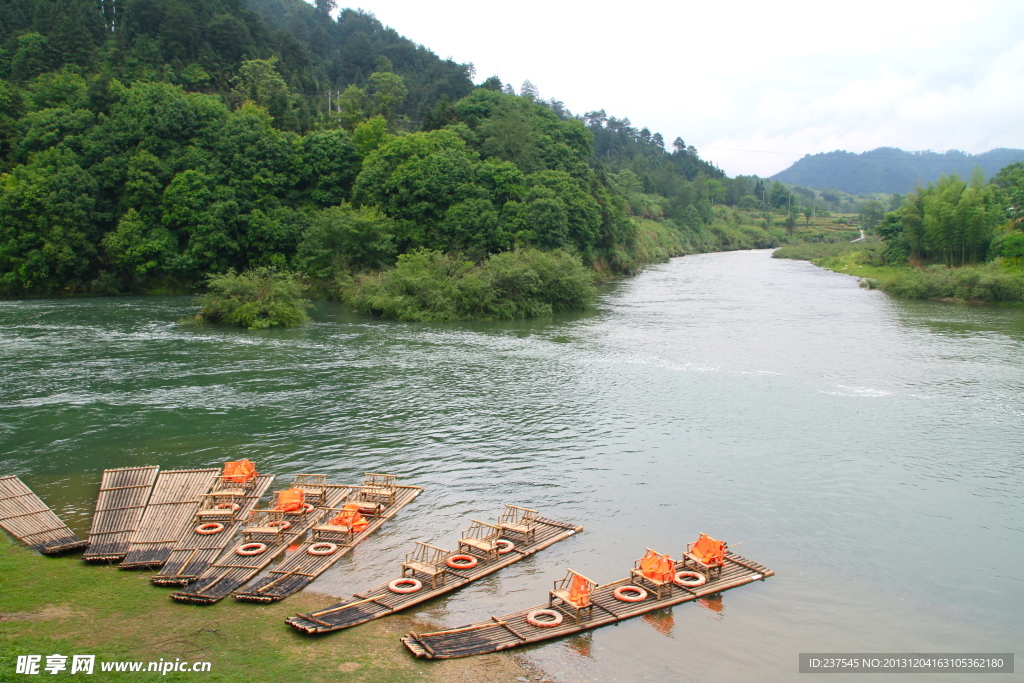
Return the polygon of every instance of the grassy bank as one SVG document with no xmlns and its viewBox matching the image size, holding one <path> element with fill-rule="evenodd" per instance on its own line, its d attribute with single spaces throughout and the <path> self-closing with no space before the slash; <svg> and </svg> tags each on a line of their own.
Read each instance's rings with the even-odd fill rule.
<svg viewBox="0 0 1024 683">
<path fill-rule="evenodd" d="M 148 572 L 126 572 L 111 566 L 85 565 L 77 555 L 53 559 L 5 542 L 0 544 L 0 681 L 22 679 L 14 673 L 17 655 L 30 654 L 47 655 L 69 655 L 78 654 L 97 655 L 96 681 L 251 681 L 293 683 L 297 678 L 312 683 L 332 681 L 388 682 L 419 681 L 512 681 L 532 673 L 506 653 L 464 660 L 425 662 L 412 657 L 398 639 L 409 630 L 430 630 L 407 616 L 397 615 L 323 637 L 304 636 L 283 624 L 286 615 L 322 608 L 336 599 L 303 592 L 277 604 L 259 605 L 226 600 L 211 606 L 180 605 L 168 599 L 170 590 L 150 586 Z M 211 662 L 210 673 L 100 673 L 100 661 L 172 661 L 176 659 Z"/>
<path fill-rule="evenodd" d="M 775 251 L 773 257 L 807 260 L 820 267 L 861 278 L 863 286 L 884 291 L 901 297 L 919 299 L 935 299 L 966 302 L 995 303 L 1024 303 L 1024 271 L 1005 269 L 997 264 L 983 264 L 953 268 L 942 265 L 932 265 L 920 268 L 907 266 L 873 265 L 879 258 L 870 243 L 865 248 L 864 243 L 839 243 L 835 244 L 806 244 L 788 245 Z"/>
</svg>

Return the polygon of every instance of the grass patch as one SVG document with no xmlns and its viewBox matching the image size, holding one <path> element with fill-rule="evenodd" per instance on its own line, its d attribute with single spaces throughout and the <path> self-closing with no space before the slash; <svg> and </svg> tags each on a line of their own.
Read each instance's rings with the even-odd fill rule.
<svg viewBox="0 0 1024 683">
<path fill-rule="evenodd" d="M 398 639 L 409 630 L 431 630 L 407 616 L 396 615 L 337 633 L 316 637 L 304 636 L 283 624 L 286 615 L 322 608 L 336 599 L 302 592 L 281 603 L 262 605 L 237 602 L 229 598 L 211 606 L 183 605 L 168 600 L 171 590 L 150 585 L 148 572 L 121 571 L 112 566 L 86 565 L 77 554 L 51 559 L 16 545 L 0 544 L 0 681 L 22 679 L 14 673 L 17 654 L 47 655 L 69 655 L 78 654 L 96 654 L 95 681 L 251 681 L 293 683 L 297 678 L 310 683 L 349 681 L 388 683 L 410 681 L 480 680 L 512 681 L 528 672 L 508 654 L 498 654 L 466 661 L 430 662 L 414 659 Z M 162 660 L 210 661 L 210 673 L 101 673 L 100 661 L 155 661 Z"/>
</svg>

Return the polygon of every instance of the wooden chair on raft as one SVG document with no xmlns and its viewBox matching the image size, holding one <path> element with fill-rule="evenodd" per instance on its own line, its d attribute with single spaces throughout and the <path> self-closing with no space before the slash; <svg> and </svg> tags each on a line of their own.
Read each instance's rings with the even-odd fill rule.
<svg viewBox="0 0 1024 683">
<path fill-rule="evenodd" d="M 497 527 L 505 533 L 522 536 L 527 543 L 533 542 L 538 524 L 537 520 L 539 513 L 535 510 L 505 504 L 505 512 L 499 516 Z"/>
<path fill-rule="evenodd" d="M 314 540 L 343 544 L 350 544 L 353 536 L 365 530 L 369 525 L 362 512 L 360 502 L 348 501 L 340 508 L 322 508 L 329 518 L 326 523 L 315 525 L 312 529 Z"/>
<path fill-rule="evenodd" d="M 474 550 L 484 554 L 484 559 L 499 559 L 499 548 L 498 544 L 502 531 L 498 526 L 471 519 L 471 525 L 459 540 L 459 551 L 472 554 Z"/>
<path fill-rule="evenodd" d="M 593 605 L 590 599 L 590 595 L 599 584 L 568 568 L 566 575 L 563 579 L 554 582 L 554 588 L 549 591 L 549 609 L 558 608 L 573 616 L 577 625 L 584 619 L 593 618 Z"/>
<path fill-rule="evenodd" d="M 725 562 L 725 557 L 727 550 L 727 546 L 725 542 L 713 539 L 701 532 L 697 541 L 687 545 L 687 549 L 683 556 L 683 569 L 691 567 L 707 576 L 709 580 L 713 578 L 712 574 L 716 572 L 720 579 Z"/>
<path fill-rule="evenodd" d="M 304 495 L 304 501 L 318 507 L 323 503 L 327 476 L 324 474 L 296 474 L 289 488 L 301 490 Z"/>
<path fill-rule="evenodd" d="M 397 494 L 397 475 L 366 473 L 363 484 L 359 488 L 359 503 L 382 504 L 389 507 L 394 505 Z"/>
<path fill-rule="evenodd" d="M 402 577 L 410 576 L 414 578 L 417 573 L 421 574 L 430 579 L 432 589 L 436 589 L 439 584 L 443 586 L 447 569 L 446 561 L 452 554 L 451 552 L 416 540 L 416 547 L 414 551 L 406 554 L 406 558 L 402 565 Z"/>
<path fill-rule="evenodd" d="M 650 587 L 660 601 L 663 596 L 671 596 L 675 578 L 675 564 L 671 557 L 648 548 L 644 557 L 636 561 L 634 569 L 630 570 L 630 584 L 642 587 Z"/>
<path fill-rule="evenodd" d="M 238 514 L 244 501 L 244 496 L 236 495 L 236 491 L 222 491 L 202 495 L 200 506 L 194 514 L 194 522 L 199 524 L 208 523 L 218 523 L 231 524 L 238 520 Z"/>
<path fill-rule="evenodd" d="M 257 510 L 251 512 L 249 519 L 242 531 L 244 542 L 263 542 L 276 543 L 281 539 L 281 534 L 291 526 L 291 522 L 285 519 L 286 513 L 281 511 L 273 510 Z"/>
<path fill-rule="evenodd" d="M 225 463 L 222 474 L 216 477 L 212 492 L 217 493 L 229 494 L 244 498 L 246 493 L 252 489 L 257 480 L 258 474 L 254 465 L 248 458 L 238 461 L 230 461 Z"/>
</svg>

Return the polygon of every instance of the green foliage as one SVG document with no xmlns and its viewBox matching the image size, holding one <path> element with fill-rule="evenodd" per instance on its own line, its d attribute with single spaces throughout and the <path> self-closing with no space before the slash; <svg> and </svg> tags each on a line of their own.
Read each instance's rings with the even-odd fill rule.
<svg viewBox="0 0 1024 683">
<path fill-rule="evenodd" d="M 994 265 L 970 266 L 955 268 L 939 265 L 934 265 L 924 269 L 904 268 L 892 277 L 868 281 L 867 286 L 880 289 L 899 296 L 918 299 L 951 299 L 992 303 L 1007 302 L 1024 302 L 1024 272 L 1008 272 Z"/>
<path fill-rule="evenodd" d="M 853 252 L 863 248 L 861 244 L 847 241 L 838 243 L 810 242 L 805 242 L 785 245 L 775 250 L 772 254 L 773 258 L 804 260 L 811 261 L 832 258 Z"/>
<path fill-rule="evenodd" d="M 505 320 L 550 314 L 554 312 L 585 309 L 595 296 L 594 273 L 583 265 L 579 258 L 561 250 L 548 252 L 527 249 L 495 254 L 479 265 L 437 251 L 421 250 L 401 255 L 395 268 L 377 275 L 363 276 L 344 296 L 360 311 L 398 320 L 442 322 L 456 320 Z"/>
<path fill-rule="evenodd" d="M 380 269 L 392 264 L 397 253 L 393 239 L 394 222 L 374 207 L 354 208 L 346 202 L 338 206 L 325 209 L 317 213 L 305 233 L 298 249 L 296 263 L 308 276 L 321 279 L 336 278 L 347 272 Z"/>
<path fill-rule="evenodd" d="M 264 329 L 277 326 L 284 327 L 295 326 L 305 323 L 308 319 L 305 310 L 309 304 L 302 296 L 302 284 L 294 274 L 261 267 L 237 274 L 232 270 L 222 274 L 211 276 L 208 280 L 209 293 L 201 296 L 199 301 L 203 307 L 196 319 L 202 322 L 218 323 L 244 327 L 250 329 Z"/>
</svg>

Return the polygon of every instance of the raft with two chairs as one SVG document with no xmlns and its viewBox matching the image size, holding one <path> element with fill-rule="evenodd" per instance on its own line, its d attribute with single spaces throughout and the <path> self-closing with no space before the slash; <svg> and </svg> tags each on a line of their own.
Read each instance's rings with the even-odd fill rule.
<svg viewBox="0 0 1024 683">
<path fill-rule="evenodd" d="M 549 590 L 547 603 L 457 628 L 429 633 L 410 633 L 401 640 L 415 656 L 430 659 L 449 659 L 495 652 L 577 633 L 638 616 L 659 609 L 691 601 L 772 576 L 774 572 L 766 567 L 729 551 L 725 543 L 701 534 L 696 543 L 689 544 L 680 562 L 651 549 L 637 562 L 627 578 L 602 585 L 571 569 Z"/>
<path fill-rule="evenodd" d="M 281 600 L 305 587 L 382 526 L 400 510 L 414 501 L 423 489 L 417 486 L 399 485 L 395 475 L 367 473 L 362 484 L 349 492 L 341 504 L 323 509 L 323 515 L 328 518 L 325 523 L 312 526 L 312 537 L 300 543 L 286 559 L 252 585 L 234 592 L 233 597 L 242 601 L 267 603 Z"/>
<path fill-rule="evenodd" d="M 507 504 L 496 525 L 473 520 L 468 530 L 461 535 L 456 552 L 417 541 L 414 550 L 406 555 L 399 577 L 356 594 L 351 599 L 314 612 L 294 615 L 285 622 L 300 631 L 311 634 L 331 632 L 347 628 L 389 615 L 443 594 L 453 591 L 582 531 L 582 527 L 540 517 L 537 511 Z"/>
</svg>

